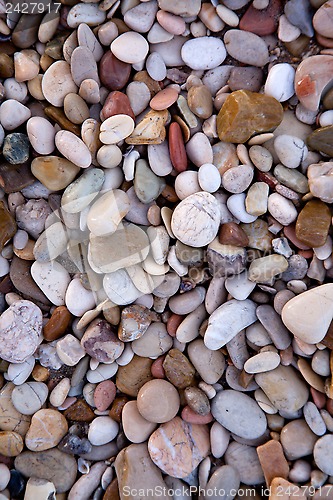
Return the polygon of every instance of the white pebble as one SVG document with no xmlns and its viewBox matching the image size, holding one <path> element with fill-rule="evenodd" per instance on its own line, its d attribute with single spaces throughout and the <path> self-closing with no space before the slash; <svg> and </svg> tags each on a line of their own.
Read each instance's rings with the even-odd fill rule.
<svg viewBox="0 0 333 500">
<path fill-rule="evenodd" d="M 98 446 L 111 442 L 116 437 L 118 433 L 119 427 L 118 423 L 113 420 L 107 416 L 102 416 L 94 419 L 92 423 L 90 424 L 88 434 L 88 438 L 91 444 Z"/>
<path fill-rule="evenodd" d="M 216 192 L 219 188 L 221 184 L 221 176 L 218 170 L 214 164 L 210 163 L 206 163 L 201 165 L 198 172 L 198 181 L 200 186 L 202 190 L 212 193 Z"/>
<path fill-rule="evenodd" d="M 284 102 L 290 98 L 294 95 L 294 84 L 295 70 L 290 64 L 286 63 L 281 63 L 273 66 L 270 70 L 267 77 L 264 90 L 265 90 L 265 94 L 275 98 L 280 102 Z"/>
</svg>

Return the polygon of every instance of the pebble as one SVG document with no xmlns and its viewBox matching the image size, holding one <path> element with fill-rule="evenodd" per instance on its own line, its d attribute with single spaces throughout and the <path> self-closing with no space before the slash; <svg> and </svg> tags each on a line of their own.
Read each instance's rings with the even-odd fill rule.
<svg viewBox="0 0 333 500">
<path fill-rule="evenodd" d="M 11 475 L 7 465 L 3 464 L 0 464 L 0 470 L 1 474 L 0 475 L 1 479 L 0 486 L 0 491 L 1 491 L 5 490 L 10 480 Z"/>
<path fill-rule="evenodd" d="M 165 353 L 171 348 L 172 344 L 172 339 L 167 332 L 166 328 L 164 324 L 156 322 L 151 324 L 143 336 L 133 341 L 132 346 L 133 352 L 139 356 L 148 357 L 156 357 Z"/>
<path fill-rule="evenodd" d="M 181 57 L 185 64 L 189 66 L 191 69 L 198 70 L 207 70 L 218 67 L 226 58 L 226 49 L 221 39 L 203 36 L 198 38 L 186 41 L 182 47 L 181 52 Z"/>
<path fill-rule="evenodd" d="M 4 140 L 3 147 L 3 156 L 10 164 L 17 165 L 27 162 L 29 155 L 29 142 L 28 138 L 25 134 L 19 133 L 13 133 L 7 135 Z"/>
<path fill-rule="evenodd" d="M 311 402 L 307 402 L 303 409 L 304 417 L 307 423 L 310 428 L 316 435 L 321 436 L 326 433 L 326 425 L 316 405 Z"/>
<path fill-rule="evenodd" d="M 245 203 L 246 211 L 250 214 L 256 216 L 264 215 L 267 211 L 268 205 L 268 201 L 269 187 L 266 183 L 262 182 L 257 182 L 252 185 L 249 189 L 246 196 Z"/>
<path fill-rule="evenodd" d="M 225 359 L 220 351 L 212 351 L 206 347 L 202 339 L 197 339 L 188 344 L 188 353 L 190 360 L 202 379 L 208 384 L 214 384 L 220 379 L 225 369 Z"/>
<path fill-rule="evenodd" d="M 84 349 L 82 348 L 78 339 L 77 339 L 73 335 L 69 334 L 59 340 L 56 345 L 57 354 L 63 363 L 68 366 L 74 366 L 84 357 L 85 353 Z"/>
<path fill-rule="evenodd" d="M 304 207 L 298 215 L 296 226 L 296 237 L 303 243 L 311 247 L 319 247 L 325 244 L 327 237 L 331 221 L 330 219 L 329 210 L 326 204 L 318 200 L 310 200 Z"/>
<path fill-rule="evenodd" d="M 287 226 L 296 220 L 298 214 L 297 210 L 291 200 L 289 200 L 281 195 L 277 193 L 272 193 L 268 198 L 268 210 L 271 215 L 279 222 L 283 225 Z"/>
<path fill-rule="evenodd" d="M 173 212 L 171 224 L 172 230 L 176 237 L 184 244 L 194 247 L 201 247 L 206 245 L 214 239 L 217 233 L 219 225 L 219 208 L 216 200 L 210 193 L 196 193 L 188 197 L 180 203 Z M 184 216 L 186 213 L 186 219 Z"/>
<path fill-rule="evenodd" d="M 42 81 L 42 91 L 45 99 L 53 105 L 59 107 L 63 106 L 65 97 L 69 93 L 77 93 L 77 87 L 72 78 L 70 67 L 66 61 L 55 61 L 45 72 Z M 59 85 L 60 81 L 62 85 Z"/>
<path fill-rule="evenodd" d="M 51 409 L 41 409 L 33 415 L 30 427 L 25 437 L 25 443 L 28 449 L 32 451 L 44 451 L 57 446 L 68 430 L 68 425 L 64 416 L 58 411 Z"/>
<path fill-rule="evenodd" d="M 318 164 L 311 164 L 307 171 L 307 175 L 309 180 L 309 184 L 310 192 L 316 197 L 327 203 L 332 203 L 333 201 L 331 190 L 331 169 L 333 165 L 331 161 Z"/>
<path fill-rule="evenodd" d="M 267 421 L 264 413 L 253 399 L 246 395 L 237 391 L 231 390 L 225 390 L 220 392 L 212 399 L 211 410 L 214 417 L 221 425 L 238 436 L 247 439 L 255 439 L 261 436 L 265 431 L 267 427 Z"/>
<path fill-rule="evenodd" d="M 67 17 L 67 23 L 69 27 L 73 28 L 77 28 L 81 23 L 85 23 L 89 26 L 97 26 L 105 21 L 106 13 L 103 11 L 99 10 L 98 5 L 94 3 L 86 3 L 84 4 L 78 4 L 73 6 L 70 10 Z"/>
<path fill-rule="evenodd" d="M 2 103 L 0 111 L 0 121 L 2 126 L 7 130 L 14 130 L 25 122 L 31 117 L 31 113 L 29 109 L 17 100 L 9 99 Z"/>
<path fill-rule="evenodd" d="M 189 386 L 193 383 L 195 371 L 194 368 L 184 354 L 183 354 L 177 349 L 171 349 L 166 356 L 163 362 L 163 367 L 166 377 L 175 387 L 180 389 L 184 389 Z"/>
<path fill-rule="evenodd" d="M 216 192 L 219 188 L 221 184 L 221 177 L 219 172 L 217 168 L 213 164 L 209 163 L 205 163 L 200 166 L 198 173 L 198 182 L 202 190 L 207 192 L 212 193 Z"/>
<path fill-rule="evenodd" d="M 126 32 L 117 37 L 111 44 L 111 50 L 114 55 L 121 61 L 126 63 L 135 64 L 139 63 L 145 59 L 147 55 L 149 47 L 147 42 L 143 36 L 138 33 L 134 32 Z"/>
<path fill-rule="evenodd" d="M 92 160 L 90 151 L 81 139 L 71 132 L 64 130 L 60 130 L 55 136 L 55 142 L 58 149 L 67 159 L 79 167 L 86 168 L 90 166 Z"/>
<path fill-rule="evenodd" d="M 53 262 L 41 262 L 35 261 L 31 268 L 31 272 L 32 278 L 49 300 L 54 304 L 58 306 L 64 305 L 66 291 L 70 281 L 70 277 L 67 271 L 62 265 L 55 261 Z"/>
<path fill-rule="evenodd" d="M 295 412 L 304 406 L 308 399 L 308 388 L 302 380 L 296 376 L 295 370 L 290 366 L 283 366 L 281 365 L 271 371 L 255 375 L 255 380 L 259 386 L 270 400 L 275 407 L 280 411 L 290 412 L 291 413 Z"/>
<path fill-rule="evenodd" d="M 148 450 L 151 458 L 156 465 L 165 473 L 174 477 L 183 478 L 189 475 L 209 453 L 209 435 L 208 428 L 204 425 L 190 424 L 184 421 L 180 417 L 176 417 L 171 420 L 161 425 L 150 437 L 148 443 Z M 164 453 L 159 452 L 163 449 Z"/>
<path fill-rule="evenodd" d="M 277 353 L 268 351 L 266 352 L 262 352 L 252 357 L 245 362 L 244 366 L 244 370 L 248 373 L 260 373 L 272 370 L 276 368 L 280 363 L 280 357 Z"/>
<path fill-rule="evenodd" d="M 39 452 L 25 451 L 15 459 L 15 468 L 26 477 L 34 477 L 40 479 L 45 479 L 53 482 L 56 489 L 57 493 L 63 493 L 70 490 L 76 479 L 77 471 L 77 465 L 74 457 L 62 452 L 56 448 Z"/>
<path fill-rule="evenodd" d="M 12 402 L 14 406 L 17 411 L 24 415 L 32 415 L 41 409 L 47 398 L 48 394 L 48 389 L 45 383 L 39 382 L 26 382 L 14 388 L 12 394 Z"/>
<path fill-rule="evenodd" d="M 248 299 L 241 301 L 233 299 L 217 308 L 209 318 L 208 327 L 205 334 L 204 340 L 206 347 L 212 350 L 216 350 L 219 349 L 235 337 L 235 335 L 243 329 L 255 322 L 257 318 L 255 313 L 256 307 L 255 303 Z"/>
<path fill-rule="evenodd" d="M 20 363 L 28 359 L 35 351 L 41 340 L 42 320 L 42 314 L 40 308 L 28 300 L 19 300 L 13 304 L 1 315 L 0 319 L 1 357 L 7 361 L 15 363 Z"/>
<path fill-rule="evenodd" d="M 90 425 L 89 424 L 88 438 L 91 444 L 99 446 L 110 442 L 117 436 L 119 428 L 118 423 L 113 420 L 108 416 L 102 416 L 100 417 L 96 417 Z"/>
<path fill-rule="evenodd" d="M 208 138 L 201 132 L 196 132 L 186 144 L 186 152 L 190 160 L 198 167 L 206 163 L 213 163 L 213 150 Z"/>
<path fill-rule="evenodd" d="M 228 54 L 240 62 L 246 64 L 259 67 L 265 66 L 268 62 L 269 56 L 267 47 L 264 41 L 257 35 L 248 31 L 236 30 L 228 30 L 224 37 L 224 41 Z M 241 47 L 246 47 L 246 50 L 240 50 Z"/>
<path fill-rule="evenodd" d="M 275 477 L 279 477 L 287 479 L 289 474 L 289 466 L 287 461 L 284 455 L 282 446 L 279 442 L 275 440 L 271 440 L 257 448 L 258 457 L 265 476 L 266 484 L 270 485 L 272 481 Z"/>
<path fill-rule="evenodd" d="M 124 430 L 124 432 L 128 440 L 133 443 L 140 443 L 145 442 L 156 428 L 156 424 L 148 421 L 139 413 L 136 401 L 130 401 L 125 404 L 123 409 L 122 416 L 122 423 Z"/>
<path fill-rule="evenodd" d="M 290 135 L 282 134 L 275 138 L 274 143 L 274 147 L 277 155 L 278 155 L 280 162 L 289 168 L 297 168 L 306 157 L 308 153 L 308 149 L 302 140 L 297 137 L 294 137 Z"/>
<path fill-rule="evenodd" d="M 228 448 L 225 455 L 225 459 L 226 463 L 239 473 L 240 479 L 242 483 L 250 485 L 259 484 L 263 481 L 263 472 L 256 450 L 252 447 L 242 443 L 232 442 Z"/>
<path fill-rule="evenodd" d="M 291 23 L 298 27 L 305 36 L 312 37 L 314 33 L 312 23 L 312 12 L 311 7 L 308 3 L 303 1 L 299 4 L 293 0 L 289 0 L 284 9 L 285 14 L 289 21 Z"/>
<path fill-rule="evenodd" d="M 171 421 L 179 411 L 180 401 L 178 393 L 174 386 L 168 381 L 161 379 L 154 379 L 144 384 L 139 390 L 137 400 L 137 408 L 142 417 L 153 423 L 162 423 Z M 167 404 L 162 406 L 157 404 L 160 400 L 162 394 Z"/>
<path fill-rule="evenodd" d="M 304 419 L 296 419 L 285 425 L 281 431 L 281 442 L 287 459 L 294 460 L 309 455 L 313 452 L 313 448 L 318 437 L 311 431 Z"/>
<path fill-rule="evenodd" d="M 282 309 L 282 320 L 289 330 L 297 337 L 310 344 L 314 344 L 322 341 L 326 334 L 330 324 L 331 296 L 333 292 L 333 288 L 330 284 L 326 284 L 307 291 L 291 299 Z M 318 307 L 317 303 L 323 304 L 323 309 L 321 309 L 320 318 L 317 315 Z M 294 320 L 297 316 L 297 321 Z"/>
<path fill-rule="evenodd" d="M 49 121 L 44 118 L 40 117 L 33 117 L 28 120 L 27 125 L 27 133 L 32 146 L 37 153 L 45 155 L 49 155 L 53 152 L 55 148 L 54 139 L 55 135 L 55 131 L 52 125 Z"/>
<path fill-rule="evenodd" d="M 93 168 L 87 170 L 71 184 L 70 183 L 62 196 L 61 204 L 64 211 L 70 213 L 77 213 L 86 208 L 99 192 L 103 184 L 105 178 L 104 173 L 101 169 Z"/>
<path fill-rule="evenodd" d="M 125 63 L 116 58 L 111 51 L 107 51 L 103 56 L 99 64 L 99 76 L 102 84 L 109 90 L 121 90 L 126 84 L 129 79 L 131 70 L 130 64 Z"/>
<path fill-rule="evenodd" d="M 16 457 L 22 452 L 24 445 L 22 437 L 18 433 L 9 431 L 0 431 L 0 452 L 3 456 L 8 457 Z"/>
<path fill-rule="evenodd" d="M 264 90 L 265 90 L 265 94 L 275 98 L 280 102 L 284 102 L 291 98 L 294 94 L 294 84 L 295 70 L 290 64 L 286 63 L 280 63 L 273 66 L 270 70 L 267 77 Z"/>
<path fill-rule="evenodd" d="M 124 345 L 122 341 L 118 339 L 111 326 L 107 321 L 97 318 L 90 323 L 81 340 L 81 344 L 85 351 L 93 358 L 102 363 L 113 363 L 122 353 L 124 349 Z"/>
<path fill-rule="evenodd" d="M 325 474 L 332 475 L 333 468 L 332 463 L 332 436 L 328 434 L 319 438 L 315 444 L 313 452 L 315 462 L 319 469 L 325 473 Z"/>
<path fill-rule="evenodd" d="M 238 165 L 240 166 L 230 168 L 223 174 L 222 179 L 222 184 L 224 188 L 228 191 L 232 193 L 243 193 L 249 186 L 253 178 L 253 168 L 249 165 Z"/>
<path fill-rule="evenodd" d="M 233 467 L 228 465 L 224 465 L 217 468 L 212 475 L 209 480 L 207 484 L 207 491 L 218 491 L 225 491 L 226 496 L 232 496 L 234 491 L 239 491 L 240 479 L 238 471 Z M 217 499 L 219 496 L 215 495 L 211 497 Z"/>
</svg>

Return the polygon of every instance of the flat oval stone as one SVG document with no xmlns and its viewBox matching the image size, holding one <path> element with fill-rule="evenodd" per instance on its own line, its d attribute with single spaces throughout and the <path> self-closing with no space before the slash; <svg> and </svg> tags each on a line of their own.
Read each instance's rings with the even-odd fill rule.
<svg viewBox="0 0 333 500">
<path fill-rule="evenodd" d="M 276 254 L 271 254 L 271 255 L 253 260 L 250 265 L 249 272 L 249 279 L 254 282 L 259 283 L 268 281 L 277 275 L 287 270 L 288 266 L 288 261 L 284 256 Z"/>
<path fill-rule="evenodd" d="M 282 320 L 287 327 L 296 337 L 309 344 L 315 344 L 322 341 L 328 330 L 331 322 L 333 311 L 332 305 L 333 289 L 333 285 L 329 283 L 306 291 L 301 294 L 294 297 L 286 303 L 282 310 Z"/>
<path fill-rule="evenodd" d="M 215 68 L 221 64 L 226 58 L 226 51 L 223 42 L 219 38 L 209 37 L 200 37 L 198 38 L 186 41 L 182 47 L 181 52 L 181 56 L 186 65 L 195 70 L 206 70 Z"/>
<path fill-rule="evenodd" d="M 177 389 L 168 381 L 161 379 L 154 379 L 144 384 L 138 392 L 137 401 L 137 406 L 138 410 L 143 417 L 150 422 L 155 423 L 162 423 L 171 421 L 178 412 L 180 403 L 179 395 Z M 160 404 L 162 397 L 165 404 Z"/>
<path fill-rule="evenodd" d="M 283 116 L 283 110 L 282 106 L 277 100 L 272 97 L 257 93 L 244 90 L 237 90 L 229 95 L 220 110 L 217 119 L 217 129 L 220 140 L 227 142 L 244 143 L 255 133 L 266 132 L 277 127 L 281 123 Z"/>
<path fill-rule="evenodd" d="M 235 30 L 228 30 L 224 37 L 224 42 L 228 53 L 234 58 L 242 63 L 260 67 L 264 66 L 268 63 L 269 55 L 266 43 L 257 35 L 249 31 Z"/>
<path fill-rule="evenodd" d="M 115 144 L 119 142 L 129 136 L 133 132 L 135 124 L 133 118 L 132 118 L 126 114 L 118 114 L 108 118 L 101 124 L 100 131 L 100 139 L 102 143 L 107 144 Z"/>
<path fill-rule="evenodd" d="M 72 123 L 77 124 L 81 124 L 88 119 L 90 115 L 88 106 L 87 105 L 83 98 L 76 94 L 70 93 L 65 97 L 64 102 L 64 111 L 66 116 Z"/>
<path fill-rule="evenodd" d="M 143 336 L 133 341 L 132 345 L 132 349 L 134 353 L 140 356 L 145 357 L 156 357 L 164 354 L 169 351 L 173 344 L 172 337 L 168 333 L 164 324 L 163 323 L 155 322 L 150 325 L 147 330 Z"/>
<path fill-rule="evenodd" d="M 209 432 L 206 425 L 189 424 L 179 417 L 178 416 L 166 423 L 161 425 L 150 437 L 148 443 L 148 450 L 151 458 L 156 465 L 165 473 L 173 477 L 184 478 L 190 474 L 209 453 L 210 449 L 209 442 Z"/>
<path fill-rule="evenodd" d="M 304 207 L 299 214 L 296 223 L 296 237 L 303 243 L 311 247 L 319 247 L 325 244 L 331 223 L 331 215 L 328 206 L 320 200 L 310 200 Z"/>
<path fill-rule="evenodd" d="M 176 237 L 184 244 L 194 247 L 201 247 L 207 245 L 216 237 L 220 222 L 219 206 L 217 200 L 209 193 L 202 192 L 188 196 L 185 200 L 181 201 L 173 212 L 171 224 L 172 230 Z"/>
<path fill-rule="evenodd" d="M 289 460 L 293 460 L 313 454 L 313 450 L 317 437 L 310 429 L 304 419 L 296 419 L 286 424 L 281 431 L 280 435 L 284 453 Z"/>
<path fill-rule="evenodd" d="M 119 429 L 118 423 L 113 420 L 108 416 L 101 416 L 94 419 L 92 423 L 90 424 L 88 434 L 88 438 L 91 443 L 96 446 L 100 446 L 110 442 L 117 436 Z"/>
<path fill-rule="evenodd" d="M 32 415 L 41 409 L 47 398 L 49 393 L 47 385 L 41 382 L 27 382 L 15 387 L 12 394 L 12 400 L 13 404 L 17 411 L 25 415 Z"/>
<path fill-rule="evenodd" d="M 64 158 L 53 156 L 45 156 L 41 157 L 38 157 L 33 160 L 31 164 L 31 170 L 33 174 L 44 186 L 52 191 L 58 191 L 64 189 L 73 181 L 80 170 L 80 168 L 76 165 Z"/>
<path fill-rule="evenodd" d="M 54 139 L 55 135 L 55 131 L 53 126 L 47 119 L 40 117 L 35 116 L 29 119 L 27 123 L 27 133 L 32 146 L 37 153 L 45 155 L 49 155 L 54 151 L 55 147 Z"/>
<path fill-rule="evenodd" d="M 131 65 L 119 60 L 111 51 L 107 51 L 104 55 L 101 60 L 99 66 L 99 75 L 102 83 L 107 89 L 112 90 L 121 90 L 126 84 L 129 79 L 131 71 Z"/>
<path fill-rule="evenodd" d="M 0 416 L 1 430 L 6 431 L 14 431 L 18 433 L 22 436 L 24 436 L 28 430 L 30 423 L 30 417 L 22 414 L 18 411 L 16 409 L 12 401 L 12 394 L 15 386 L 12 382 L 8 382 L 0 391 Z"/>
<path fill-rule="evenodd" d="M 31 112 L 28 108 L 21 103 L 16 100 L 12 99 L 8 99 L 2 103 L 0 110 L 0 121 L 2 126 L 7 130 L 13 130 L 21 125 L 30 118 Z"/>
<path fill-rule="evenodd" d="M 277 353 L 268 351 L 264 351 L 250 358 L 245 362 L 244 366 L 244 370 L 248 373 L 260 373 L 272 370 L 276 368 L 280 363 L 280 357 Z"/>
<path fill-rule="evenodd" d="M 0 354 L 3 359 L 12 363 L 22 363 L 34 353 L 39 344 L 41 339 L 42 323 L 42 314 L 40 309 L 32 302 L 25 300 L 19 300 L 11 305 L 0 317 Z"/>
<path fill-rule="evenodd" d="M 231 298 L 231 300 L 223 304 L 213 312 L 209 319 L 208 327 L 205 333 L 204 341 L 207 348 L 214 350 L 219 349 L 235 337 L 240 331 L 249 326 L 257 320 L 256 312 L 256 304 L 248 299 L 240 301 Z"/>
<path fill-rule="evenodd" d="M 263 435 L 267 427 L 267 421 L 264 413 L 253 399 L 246 395 L 240 392 L 232 390 L 225 390 L 219 392 L 213 399 L 211 405 L 211 412 L 218 422 L 224 427 L 238 436 L 247 439 L 255 439 Z"/>
<path fill-rule="evenodd" d="M 78 213 L 90 204 L 90 203 L 98 194 L 104 182 L 105 175 L 102 169 L 92 168 L 85 171 L 81 176 L 68 186 L 63 195 L 61 200 L 62 208 L 65 212 L 72 213 Z"/>
<path fill-rule="evenodd" d="M 76 479 L 77 473 L 77 464 L 75 458 L 66 453 L 62 452 L 56 448 L 54 449 L 38 452 L 25 451 L 15 459 L 15 468 L 26 477 L 34 477 L 51 481 L 55 485 L 57 493 L 63 493 L 69 491 Z"/>
<path fill-rule="evenodd" d="M 275 138 L 274 143 L 274 148 L 277 155 L 280 161 L 284 165 L 289 168 L 295 168 L 299 167 L 302 161 L 306 159 L 308 153 L 308 149 L 303 141 L 297 137 L 291 135 L 285 134 L 281 134 Z"/>
<path fill-rule="evenodd" d="M 139 63 L 145 59 L 148 53 L 149 46 L 146 40 L 143 36 L 138 33 L 130 31 L 122 34 L 119 36 L 112 42 L 110 47 L 113 54 L 120 60 L 126 63 L 135 64 Z"/>
<path fill-rule="evenodd" d="M 11 431 L 0 431 L 0 452 L 3 456 L 7 457 L 11 457 L 18 456 L 22 452 L 24 445 L 22 437 L 18 433 Z"/>
<path fill-rule="evenodd" d="M 53 105 L 59 107 L 63 106 L 65 96 L 70 92 L 77 93 L 77 87 L 72 78 L 69 64 L 65 61 L 56 61 L 45 71 L 42 81 L 42 89 L 45 99 Z"/>
<path fill-rule="evenodd" d="M 99 9 L 99 6 L 95 3 L 83 3 L 74 5 L 70 10 L 67 16 L 67 23 L 69 27 L 73 28 L 77 28 L 81 23 L 85 23 L 89 26 L 96 26 L 104 22 L 106 17 L 106 12 Z"/>
<path fill-rule="evenodd" d="M 92 159 L 91 154 L 88 148 L 81 139 L 71 132 L 64 130 L 62 130 L 56 133 L 55 142 L 58 149 L 67 159 L 76 165 L 83 168 L 87 168 L 91 165 Z"/>
<path fill-rule="evenodd" d="M 35 261 L 31 268 L 31 275 L 36 283 L 51 302 L 57 306 L 64 305 L 65 301 L 65 295 L 70 279 L 69 274 L 65 268 L 57 262 L 39 262 Z"/>
<path fill-rule="evenodd" d="M 278 63 L 271 68 L 268 74 L 265 84 L 265 94 L 273 97 L 279 101 L 279 102 L 283 102 L 291 98 L 294 94 L 294 84 L 295 70 L 290 64 L 286 63 Z"/>
</svg>

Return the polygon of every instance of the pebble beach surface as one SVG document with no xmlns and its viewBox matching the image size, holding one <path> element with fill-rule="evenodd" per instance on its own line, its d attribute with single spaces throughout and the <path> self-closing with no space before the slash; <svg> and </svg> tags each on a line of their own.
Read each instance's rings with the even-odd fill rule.
<svg viewBox="0 0 333 500">
<path fill-rule="evenodd" d="M 0 0 L 0 396 L 0 500 L 113 500 L 161 498 L 170 499 L 333 499 L 333 271 L 332 214 L 333 192 L 333 0 L 114 0 L 90 1 L 64 0 L 58 4 L 39 3 L 35 12 L 26 13 Z"/>
</svg>

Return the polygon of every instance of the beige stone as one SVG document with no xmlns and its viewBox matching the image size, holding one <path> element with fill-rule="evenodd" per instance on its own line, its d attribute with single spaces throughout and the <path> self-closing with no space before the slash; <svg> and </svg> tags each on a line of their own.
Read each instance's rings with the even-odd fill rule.
<svg viewBox="0 0 333 500">
<path fill-rule="evenodd" d="M 47 450 L 56 446 L 68 431 L 68 426 L 66 418 L 58 411 L 51 409 L 42 409 L 36 412 L 32 418 L 30 427 L 25 439 L 25 443 L 28 449 L 32 451 L 42 451 Z"/>
</svg>

